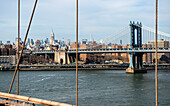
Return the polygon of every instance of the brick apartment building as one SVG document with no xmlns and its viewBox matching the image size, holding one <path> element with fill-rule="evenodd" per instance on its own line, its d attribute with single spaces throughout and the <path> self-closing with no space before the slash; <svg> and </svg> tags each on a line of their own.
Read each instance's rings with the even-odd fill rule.
<svg viewBox="0 0 170 106">
<path fill-rule="evenodd" d="M 170 47 L 170 44 L 169 46 L 170 42 L 162 39 L 161 39 L 157 42 L 159 48 L 160 47 Z M 166 61 L 170 61 L 170 53 L 158 53 L 158 60 L 159 60 L 163 57 L 164 57 L 168 60 Z M 149 54 L 148 58 L 149 62 L 154 63 L 155 55 L 155 53 L 147 53 Z M 154 47 L 155 47 L 155 41 L 150 41 L 152 42 L 148 42 L 148 45 Z M 164 61 L 163 59 L 162 61 Z"/>
<path fill-rule="evenodd" d="M 11 45 L 5 45 L 1 44 L 0 47 L 0 64 L 16 64 L 16 50 L 12 48 L 14 47 Z"/>
</svg>

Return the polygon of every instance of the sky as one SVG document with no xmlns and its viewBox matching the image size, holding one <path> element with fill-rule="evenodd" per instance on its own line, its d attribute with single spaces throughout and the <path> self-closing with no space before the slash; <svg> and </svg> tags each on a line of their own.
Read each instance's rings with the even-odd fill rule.
<svg viewBox="0 0 170 106">
<path fill-rule="evenodd" d="M 154 28 L 155 19 L 154 14 L 155 16 L 155 0 L 79 0 L 79 40 L 84 39 L 90 39 L 90 34 L 91 32 L 93 39 L 99 41 L 100 39 L 104 39 L 108 36 L 118 31 L 122 28 L 128 25 L 130 21 L 140 22 L 144 25 L 149 27 Z M 35 40 L 39 39 L 40 40 L 47 38 L 50 38 L 50 34 L 53 29 L 55 35 L 55 39 L 62 40 L 71 39 L 71 43 L 75 41 L 75 26 L 76 0 L 38 0 L 37 7 L 34 16 L 28 38 L 32 38 Z M 17 35 L 17 0 L 0 0 L 0 39 L 4 43 L 9 40 L 14 42 Z M 170 0 L 159 0 L 159 15 L 158 20 L 159 30 L 170 34 Z M 35 0 L 21 0 L 21 39 L 23 40 L 25 35 Z"/>
</svg>

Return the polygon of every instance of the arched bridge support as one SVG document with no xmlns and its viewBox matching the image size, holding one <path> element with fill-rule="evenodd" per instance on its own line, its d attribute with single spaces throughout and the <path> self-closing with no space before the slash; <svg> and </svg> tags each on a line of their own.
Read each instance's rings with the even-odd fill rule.
<svg viewBox="0 0 170 106">
<path fill-rule="evenodd" d="M 54 60 L 54 61 L 60 64 L 70 64 L 70 61 L 68 53 L 65 52 L 67 51 L 57 51 L 56 53 L 55 51 Z"/>
</svg>

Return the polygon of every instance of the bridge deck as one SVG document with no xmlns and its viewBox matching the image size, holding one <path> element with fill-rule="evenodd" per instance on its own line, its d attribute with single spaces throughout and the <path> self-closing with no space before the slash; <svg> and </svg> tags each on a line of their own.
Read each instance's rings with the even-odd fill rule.
<svg viewBox="0 0 170 106">
<path fill-rule="evenodd" d="M 22 106 L 25 106 L 24 104 L 26 103 L 24 102 L 30 103 L 42 105 L 44 105 L 48 106 L 46 105 L 51 106 L 73 106 L 73 105 L 62 103 L 52 101 L 40 99 L 29 97 L 18 95 L 6 93 L 0 92 L 0 97 L 3 98 L 8 98 L 10 101 L 10 99 L 13 100 L 17 101 L 17 100 L 22 102 L 22 104 L 21 102 Z M 21 103 L 13 102 L 11 100 L 11 102 L 7 100 L 8 101 L 3 101 L 6 99 L 2 100 L 1 98 L 2 105 L 3 105 L 7 102 L 9 102 L 8 105 L 9 103 L 12 104 L 8 106 L 19 106 L 20 104 Z M 26 105 L 27 106 L 32 106 L 30 105 Z M 1 103 L 0 105 L 1 106 Z M 12 105 L 13 104 L 15 105 Z"/>
<path fill-rule="evenodd" d="M 0 99 L 0 106 L 33 106 L 30 104 L 26 104 L 25 102 L 21 103 L 19 102 L 13 101 L 2 99 Z"/>
</svg>

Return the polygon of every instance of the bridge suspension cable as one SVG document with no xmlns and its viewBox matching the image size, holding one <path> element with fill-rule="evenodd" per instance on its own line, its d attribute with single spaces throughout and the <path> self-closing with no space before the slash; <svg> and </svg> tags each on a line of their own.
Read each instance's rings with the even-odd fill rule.
<svg viewBox="0 0 170 106">
<path fill-rule="evenodd" d="M 20 35 L 20 0 L 18 0 L 18 43 L 17 47 L 18 45 L 17 50 L 17 59 L 19 59 L 19 43 L 20 39 L 19 41 Z M 17 71 L 17 95 L 19 95 L 19 66 L 18 64 Z"/>
<path fill-rule="evenodd" d="M 143 28 L 142 33 L 143 33 L 142 40 L 143 43 L 148 43 L 150 41 L 154 41 L 155 39 L 155 30 L 151 28 L 144 25 L 143 24 Z M 167 40 L 169 41 L 170 39 L 170 34 L 159 31 L 157 33 L 157 38 L 158 40 L 162 39 Z"/>
<path fill-rule="evenodd" d="M 157 57 L 158 59 L 157 50 L 157 44 L 158 46 L 157 41 L 157 34 L 159 33 L 158 30 L 158 0 L 156 0 L 156 7 L 155 20 L 155 105 L 158 106 L 158 73 L 157 68 L 158 62 Z"/>
<path fill-rule="evenodd" d="M 17 61 L 17 63 L 14 74 L 12 80 L 9 90 L 8 94 L 9 93 L 10 93 L 12 89 L 15 78 L 17 72 L 20 62 L 23 52 L 25 45 L 26 41 L 29 31 L 32 21 L 34 14 L 35 10 L 38 0 L 35 0 L 34 6 L 31 16 L 27 30 L 23 44 L 23 46 L 21 52 Z"/>
<path fill-rule="evenodd" d="M 123 32 L 127 30 L 128 28 L 129 30 L 129 25 L 128 25 L 124 27 L 114 34 L 112 34 L 105 38 L 108 40 L 109 40 L 119 35 Z"/>
<path fill-rule="evenodd" d="M 76 106 L 78 106 L 78 0 L 76 0 Z"/>
<path fill-rule="evenodd" d="M 120 41 L 117 39 L 123 38 L 121 39 L 126 39 L 125 41 L 129 41 L 129 39 L 127 39 L 129 37 L 129 27 L 127 26 L 125 27 L 124 27 L 120 30 L 118 30 L 120 31 L 113 35 L 112 33 L 112 36 L 110 36 L 106 38 L 108 43 L 106 43 L 106 46 L 109 42 L 110 43 L 117 40 L 118 41 Z M 90 45 L 85 48 L 87 49 L 99 48 L 104 45 Z M 118 43 L 118 42 L 114 42 L 117 43 Z"/>
<path fill-rule="evenodd" d="M 130 38 L 129 39 L 127 39 L 128 38 L 128 36 L 131 37 L 129 36 L 129 30 L 127 30 L 121 33 L 120 35 L 117 36 L 114 36 L 112 39 L 110 39 L 110 42 L 117 41 L 115 43 L 118 43 L 119 40 L 118 39 L 122 40 L 122 39 L 126 39 L 126 41 L 129 41 Z M 120 39 L 121 37 L 122 39 Z M 122 37 L 123 37 L 123 38 Z"/>
<path fill-rule="evenodd" d="M 117 34 L 111 34 L 106 37 L 106 38 L 110 39 L 109 38 L 117 35 L 128 28 L 129 28 L 129 25 L 126 26 L 122 28 L 117 32 L 115 33 Z"/>
<path fill-rule="evenodd" d="M 154 29 L 143 25 L 143 29 L 148 30 L 153 33 L 155 34 L 155 30 Z M 158 34 L 161 35 L 168 37 L 170 37 L 170 34 L 164 32 L 158 31 Z"/>
</svg>

